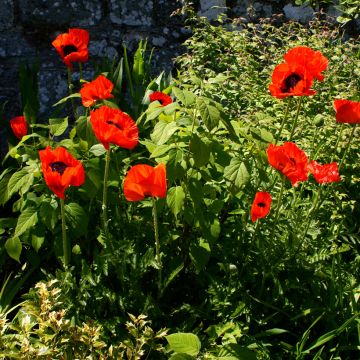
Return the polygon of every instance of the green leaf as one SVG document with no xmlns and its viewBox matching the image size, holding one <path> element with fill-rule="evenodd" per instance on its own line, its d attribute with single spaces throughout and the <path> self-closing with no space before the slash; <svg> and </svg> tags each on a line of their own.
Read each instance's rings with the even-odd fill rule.
<svg viewBox="0 0 360 360">
<path fill-rule="evenodd" d="M 5 244 L 5 248 L 9 256 L 18 262 L 19 262 L 20 255 L 22 250 L 22 245 L 20 239 L 17 237 L 12 237 L 7 240 Z"/>
<path fill-rule="evenodd" d="M 196 99 L 196 95 L 189 91 L 185 89 L 180 89 L 176 87 L 173 87 L 172 91 L 177 99 L 178 100 L 186 107 L 189 107 L 195 103 Z"/>
<path fill-rule="evenodd" d="M 228 344 L 223 347 L 220 350 L 218 355 L 218 359 L 227 360 L 255 360 L 258 358 L 257 357 L 256 353 L 252 351 L 245 347 L 243 347 L 237 344 Z"/>
<path fill-rule="evenodd" d="M 182 187 L 180 186 L 176 186 L 170 188 L 167 193 L 167 203 L 169 207 L 173 213 L 176 218 L 183 206 L 185 197 L 185 193 Z"/>
<path fill-rule="evenodd" d="M 89 153 L 90 152 L 96 156 L 101 156 L 106 153 L 107 150 L 104 148 L 103 144 L 95 144 L 89 149 Z"/>
<path fill-rule="evenodd" d="M 32 237 L 32 245 L 36 252 L 38 252 L 38 251 L 41 247 L 43 243 L 45 238 L 44 237 L 40 237 L 33 234 Z"/>
<path fill-rule="evenodd" d="M 169 359 L 170 360 L 192 360 L 196 359 L 192 356 L 184 353 L 176 353 L 172 355 Z"/>
<path fill-rule="evenodd" d="M 175 352 L 180 353 L 184 353 L 192 356 L 196 356 L 199 352 L 201 348 L 201 344 L 199 338 L 195 334 L 189 333 L 177 333 L 166 336 L 166 340 L 167 340 L 171 349 Z"/>
<path fill-rule="evenodd" d="M 18 237 L 31 228 L 38 222 L 38 214 L 36 209 L 32 207 L 28 207 L 21 213 L 18 219 L 15 231 L 14 237 Z"/>
<path fill-rule="evenodd" d="M 1 176 L 0 185 L 0 205 L 4 205 L 9 199 L 8 186 L 9 181 L 12 175 L 13 174 L 9 173 L 12 169 L 9 168 L 5 170 Z"/>
<path fill-rule="evenodd" d="M 190 256 L 195 266 L 197 271 L 200 271 L 204 269 L 207 264 L 209 260 L 211 251 L 210 248 L 209 244 L 206 240 L 202 239 L 201 238 L 199 244 L 194 244 L 193 242 L 190 246 Z"/>
<path fill-rule="evenodd" d="M 151 135 L 151 137 L 152 141 L 159 145 L 165 144 L 170 138 L 179 128 L 176 123 L 176 122 L 167 123 L 167 122 L 160 121 L 155 125 L 154 130 Z"/>
<path fill-rule="evenodd" d="M 210 148 L 203 140 L 199 138 L 197 134 L 193 134 L 190 144 L 190 149 L 193 155 L 194 160 L 195 164 L 196 167 L 200 167 L 205 165 L 208 163 L 210 156 Z"/>
<path fill-rule="evenodd" d="M 68 117 L 64 117 L 66 118 L 55 118 L 49 119 L 50 131 L 50 133 L 54 136 L 59 136 L 63 134 L 66 130 L 68 126 Z"/>
<path fill-rule="evenodd" d="M 196 101 L 197 107 L 197 108 L 204 123 L 208 130 L 210 131 L 215 128 L 218 124 L 221 117 L 219 109 L 208 99 L 202 97 L 198 97 Z"/>
<path fill-rule="evenodd" d="M 151 153 L 150 159 L 151 158 L 155 158 L 160 157 L 164 155 L 171 149 L 174 147 L 173 144 L 168 145 L 166 144 L 162 145 L 159 145 L 155 147 Z"/>
<path fill-rule="evenodd" d="M 14 193 L 18 192 L 29 179 L 29 176 L 28 169 L 24 168 L 19 171 L 15 172 L 11 177 L 8 183 L 8 197 L 10 198 Z"/>
<path fill-rule="evenodd" d="M 65 204 L 65 216 L 66 222 L 77 236 L 85 235 L 87 233 L 88 225 L 88 220 L 89 222 L 88 216 L 84 210 L 79 204 L 75 203 L 68 203 L 70 204 Z"/>
<path fill-rule="evenodd" d="M 62 99 L 53 105 L 53 107 L 55 107 L 64 103 L 70 99 L 75 98 L 80 98 L 81 96 L 81 94 L 79 93 L 75 93 L 73 94 L 72 94 Z"/>
<path fill-rule="evenodd" d="M 224 170 L 224 177 L 230 181 L 235 188 L 235 191 L 237 191 L 249 181 L 250 177 L 249 173 L 244 162 L 240 161 L 242 160 L 238 158 L 233 158 L 230 163 Z"/>
<path fill-rule="evenodd" d="M 57 201 L 53 198 L 47 198 L 42 201 L 39 212 L 40 218 L 43 223 L 51 230 L 55 230 L 54 229 L 59 218 L 59 214 L 58 205 Z"/>
</svg>

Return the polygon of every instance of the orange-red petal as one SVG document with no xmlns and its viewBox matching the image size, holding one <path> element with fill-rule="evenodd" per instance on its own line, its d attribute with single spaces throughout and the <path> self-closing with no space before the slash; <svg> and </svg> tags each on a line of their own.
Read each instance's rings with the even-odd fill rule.
<svg viewBox="0 0 360 360">
<path fill-rule="evenodd" d="M 108 79 L 105 76 L 101 75 L 94 80 L 88 83 L 84 84 L 80 92 L 83 106 L 88 107 L 94 105 L 96 101 L 104 99 L 112 98 L 114 97 L 111 93 L 115 85 Z"/>
<path fill-rule="evenodd" d="M 360 102 L 353 101 L 349 100 L 340 99 L 338 100 L 334 100 L 334 106 L 336 113 L 336 121 L 340 123 L 346 123 L 359 124 L 360 122 Z"/>
</svg>

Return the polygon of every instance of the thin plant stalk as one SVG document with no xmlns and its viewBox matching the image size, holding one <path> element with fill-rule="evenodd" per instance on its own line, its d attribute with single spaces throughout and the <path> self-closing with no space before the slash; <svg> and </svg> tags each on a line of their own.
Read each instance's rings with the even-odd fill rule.
<svg viewBox="0 0 360 360">
<path fill-rule="evenodd" d="M 79 81 L 81 85 L 81 80 L 83 80 L 83 68 L 82 63 L 79 63 Z"/>
<path fill-rule="evenodd" d="M 283 128 L 288 118 L 289 113 L 290 111 L 290 107 L 292 102 L 292 98 L 291 96 L 288 100 L 286 108 L 284 117 L 281 124 L 280 128 L 275 140 L 275 146 L 279 140 L 280 139 Z"/>
<path fill-rule="evenodd" d="M 340 127 L 340 129 L 335 145 L 332 157 L 330 162 L 333 162 L 335 156 L 340 140 L 341 139 L 344 127 L 344 126 L 343 122 Z"/>
<path fill-rule="evenodd" d="M 344 153 L 342 158 L 340 162 L 338 168 L 340 172 L 340 168 L 344 165 L 346 157 L 347 154 L 350 148 L 352 140 L 353 140 L 354 135 L 356 128 L 356 126 L 354 125 L 349 138 L 347 145 L 346 145 Z"/>
<path fill-rule="evenodd" d="M 299 116 L 300 111 L 303 99 L 301 96 L 298 102 L 298 105 L 295 117 L 293 123 L 289 139 L 289 141 L 291 141 L 293 137 L 295 130 L 296 127 L 298 122 Z"/>
<path fill-rule="evenodd" d="M 274 237 L 276 225 L 277 225 L 279 217 L 281 204 L 285 182 L 286 180 L 284 176 L 283 175 L 282 180 L 281 187 L 279 195 L 277 201 L 277 203 L 275 211 L 274 222 L 270 239 L 270 243 L 271 245 Z"/>
<path fill-rule="evenodd" d="M 70 245 L 68 241 L 66 231 L 65 212 L 64 203 L 64 199 L 61 199 L 60 202 L 61 211 L 62 229 L 63 250 L 63 255 L 64 267 L 67 268 L 70 262 Z"/>
<path fill-rule="evenodd" d="M 107 235 L 108 229 L 107 208 L 107 187 L 109 172 L 109 168 L 110 160 L 111 148 L 109 144 L 109 148 L 106 153 L 105 162 L 105 167 L 103 185 L 103 191 L 102 210 L 102 214 L 103 230 Z"/>
<path fill-rule="evenodd" d="M 152 198 L 153 204 L 153 213 L 154 231 L 155 239 L 156 257 L 156 261 L 158 265 L 159 269 L 158 274 L 158 293 L 160 297 L 162 285 L 162 270 L 161 253 L 159 237 L 158 224 L 157 212 L 156 203 L 156 198 L 154 197 Z"/>
<path fill-rule="evenodd" d="M 72 77 L 72 73 L 70 68 L 68 66 L 67 70 L 68 76 L 68 83 L 69 95 L 73 95 L 73 90 Z M 71 102 L 73 111 L 73 116 L 74 114 L 75 119 L 77 119 L 77 113 L 76 106 L 74 98 L 71 98 Z"/>
</svg>

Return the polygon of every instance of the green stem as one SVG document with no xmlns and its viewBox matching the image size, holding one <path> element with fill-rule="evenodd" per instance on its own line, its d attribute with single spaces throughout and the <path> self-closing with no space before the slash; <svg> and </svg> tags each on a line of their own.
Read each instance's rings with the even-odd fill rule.
<svg viewBox="0 0 360 360">
<path fill-rule="evenodd" d="M 67 239 L 66 228 L 65 216 L 64 199 L 61 199 L 60 202 L 61 209 L 62 229 L 63 249 L 63 254 L 64 260 L 63 258 L 64 263 L 64 267 L 67 268 L 70 262 L 70 245 Z"/>
<path fill-rule="evenodd" d="M 274 219 L 274 222 L 270 239 L 270 244 L 272 244 L 274 237 L 276 227 L 279 217 L 281 204 L 285 182 L 286 181 L 285 177 L 282 177 L 282 180 L 281 187 L 277 202 Z"/>
<path fill-rule="evenodd" d="M 295 129 L 297 125 L 300 111 L 302 103 L 303 98 L 301 96 L 298 102 L 297 113 L 296 111 L 295 119 L 294 119 L 290 135 L 289 140 L 290 141 L 291 141 L 295 131 Z"/>
<path fill-rule="evenodd" d="M 340 162 L 338 168 L 340 172 L 340 168 L 344 165 L 346 157 L 347 154 L 350 148 L 351 143 L 354 136 L 355 130 L 356 130 L 356 126 L 354 125 L 348 141 L 347 145 L 346 145 L 344 153 L 342 158 Z"/>
<path fill-rule="evenodd" d="M 81 81 L 83 78 L 83 70 L 82 63 L 79 63 L 79 82 L 81 85 Z"/>
<path fill-rule="evenodd" d="M 275 146 L 279 140 L 284 126 L 288 118 L 289 113 L 292 100 L 292 98 L 291 96 L 288 100 L 286 108 L 284 117 L 281 124 L 280 128 L 275 141 Z"/>
<path fill-rule="evenodd" d="M 69 95 L 73 95 L 73 90 L 72 77 L 72 73 L 70 68 L 68 66 L 67 70 L 68 76 L 68 83 Z M 74 98 L 71 98 L 71 102 L 73 111 L 73 116 L 74 114 L 75 119 L 77 119 L 77 113 L 76 106 Z"/>
<path fill-rule="evenodd" d="M 340 127 L 339 135 L 338 135 L 335 145 L 332 157 L 330 162 L 333 162 L 335 156 L 340 140 L 341 139 L 344 127 L 344 126 L 343 122 Z"/>
<path fill-rule="evenodd" d="M 107 187 L 109 172 L 110 157 L 111 149 L 110 145 L 109 144 L 109 148 L 107 151 L 105 159 L 105 167 L 103 185 L 103 193 L 102 210 L 102 214 L 103 230 L 107 235 L 108 231 L 107 208 Z"/>
<path fill-rule="evenodd" d="M 155 237 L 156 257 L 156 261 L 159 267 L 158 278 L 158 293 L 160 297 L 162 285 L 162 265 L 160 253 L 160 244 L 159 237 L 158 224 L 157 211 L 156 204 L 156 200 L 153 196 L 152 200 L 153 202 L 153 211 L 154 231 Z"/>
</svg>

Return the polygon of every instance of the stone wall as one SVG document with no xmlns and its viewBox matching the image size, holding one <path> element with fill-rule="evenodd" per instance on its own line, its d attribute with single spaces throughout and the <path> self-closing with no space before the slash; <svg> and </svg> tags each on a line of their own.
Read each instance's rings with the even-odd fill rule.
<svg viewBox="0 0 360 360">
<path fill-rule="evenodd" d="M 87 29 L 90 34 L 90 63 L 85 65 L 85 78 L 91 79 L 92 73 L 91 62 L 104 56 L 110 58 L 121 55 L 124 42 L 131 51 L 135 48 L 139 39 L 148 39 L 149 46 L 155 48 L 153 60 L 158 69 L 171 70 L 172 59 L 185 50 L 181 44 L 189 35 L 189 30 L 184 27 L 184 17 L 180 15 L 172 16 L 187 0 L 34 0 L 0 0 L 0 102 L 8 101 L 4 118 L 8 119 L 21 113 L 20 98 L 18 88 L 18 66 L 20 62 L 32 63 L 40 59 L 40 96 L 42 117 L 46 119 L 52 104 L 67 94 L 66 69 L 51 43 L 58 34 L 66 31 L 71 27 L 79 27 Z M 198 14 L 213 19 L 222 11 L 233 17 L 242 17 L 244 21 L 255 21 L 261 17 L 268 17 L 275 13 L 282 13 L 284 18 L 308 22 L 314 15 L 314 11 L 308 7 L 295 7 L 292 1 L 278 0 L 193 0 Z"/>
</svg>

